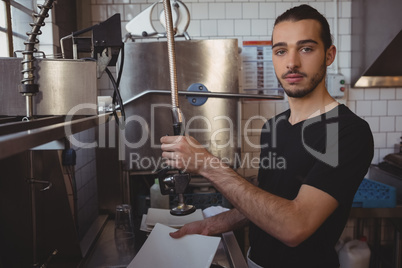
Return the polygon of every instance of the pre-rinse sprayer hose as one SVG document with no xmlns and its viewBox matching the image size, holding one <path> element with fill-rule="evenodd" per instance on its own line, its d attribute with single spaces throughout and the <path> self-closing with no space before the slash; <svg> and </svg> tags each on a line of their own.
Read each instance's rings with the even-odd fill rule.
<svg viewBox="0 0 402 268">
<path fill-rule="evenodd" d="M 177 72 L 176 68 L 175 47 L 174 36 L 175 35 L 173 27 L 171 7 L 170 0 L 163 0 L 163 4 L 165 16 L 165 21 L 167 36 L 168 55 L 169 65 L 170 78 L 171 92 L 172 112 L 174 132 L 175 135 L 179 135 L 181 133 L 182 115 L 179 107 L 178 100 Z"/>
</svg>

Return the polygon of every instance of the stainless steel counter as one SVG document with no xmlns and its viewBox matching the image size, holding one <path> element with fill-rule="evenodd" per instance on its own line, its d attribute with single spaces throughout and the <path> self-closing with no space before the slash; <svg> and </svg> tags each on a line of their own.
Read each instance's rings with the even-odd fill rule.
<svg viewBox="0 0 402 268">
<path fill-rule="evenodd" d="M 56 140 L 63 138 L 69 135 L 77 133 L 100 125 L 106 123 L 109 119 L 112 113 L 106 113 L 99 115 L 86 117 L 74 120 L 68 121 L 61 117 L 52 117 L 26 122 L 19 122 L 2 124 L 0 127 L 0 160 L 8 157 L 25 151 L 37 146 Z"/>
<path fill-rule="evenodd" d="M 105 225 L 104 228 L 87 259 L 82 263 L 81 267 L 90 268 L 108 267 L 111 268 L 122 268 L 127 266 L 135 256 L 144 241 L 140 241 L 144 238 L 140 237 L 146 234 L 141 231 L 136 232 L 136 238 L 134 250 L 124 252 L 116 247 L 114 236 L 114 220 L 108 220 Z M 233 232 L 229 232 L 222 234 L 222 238 L 215 256 L 212 263 L 228 268 L 247 268 L 246 262 L 238 245 Z"/>
</svg>

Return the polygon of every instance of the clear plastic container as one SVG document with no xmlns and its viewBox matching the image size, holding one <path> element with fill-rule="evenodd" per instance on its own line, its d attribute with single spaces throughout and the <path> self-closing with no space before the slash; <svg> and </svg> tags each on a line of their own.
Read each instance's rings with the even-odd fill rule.
<svg viewBox="0 0 402 268">
<path fill-rule="evenodd" d="M 169 209 L 169 195 L 162 195 L 160 190 L 159 181 L 158 179 L 155 179 L 155 183 L 151 186 L 150 191 L 150 204 L 151 208 L 158 208 L 165 209 Z"/>
<path fill-rule="evenodd" d="M 343 247 L 339 251 L 339 256 L 340 268 L 369 268 L 370 262 L 370 257 L 371 253 L 368 245 L 365 238 L 362 238 L 358 240 L 352 240 L 345 243 Z"/>
</svg>

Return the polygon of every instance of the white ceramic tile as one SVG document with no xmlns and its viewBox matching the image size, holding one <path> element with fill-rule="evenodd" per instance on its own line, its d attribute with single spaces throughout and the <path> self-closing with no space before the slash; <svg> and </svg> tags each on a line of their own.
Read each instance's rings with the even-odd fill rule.
<svg viewBox="0 0 402 268">
<path fill-rule="evenodd" d="M 342 67 L 341 69 L 340 67 L 340 72 L 343 76 L 344 75 L 346 85 L 348 86 L 348 91 L 350 91 L 351 85 L 351 68 L 349 67 Z M 347 96 L 349 95 L 348 93 Z"/>
<path fill-rule="evenodd" d="M 277 102 L 276 101 L 275 106 L 276 115 L 281 113 L 289 109 L 289 105 L 288 102 Z"/>
<path fill-rule="evenodd" d="M 262 128 L 264 118 L 260 117 L 262 116 L 256 115 L 258 116 L 253 116 L 247 119 L 243 120 L 244 123 L 241 135 L 246 136 L 260 136 L 261 132 L 261 126 Z"/>
<path fill-rule="evenodd" d="M 248 102 L 242 104 L 242 119 L 246 119 L 245 120 L 249 119 L 249 118 L 254 116 L 259 115 L 259 106 L 257 102 Z"/>
<path fill-rule="evenodd" d="M 349 52 L 351 51 L 351 36 L 349 35 L 339 35 L 339 44 L 338 42 L 339 49 L 340 51 Z"/>
<path fill-rule="evenodd" d="M 365 117 L 364 120 L 367 121 L 367 122 L 370 126 L 371 131 L 374 132 L 379 132 L 380 130 L 379 126 L 380 126 L 379 122 L 379 117 Z"/>
<path fill-rule="evenodd" d="M 259 12 L 259 7 L 258 3 L 243 3 L 242 8 L 242 18 L 245 19 L 257 19 L 258 17 Z"/>
<path fill-rule="evenodd" d="M 380 93 L 380 99 L 383 100 L 394 100 L 395 98 L 395 89 L 393 88 L 381 88 Z"/>
<path fill-rule="evenodd" d="M 334 2 L 328 2 L 324 4 L 325 6 L 325 11 L 324 15 L 327 19 L 328 20 L 329 18 L 333 18 L 335 13 L 335 9 L 334 6 L 335 8 Z"/>
<path fill-rule="evenodd" d="M 374 149 L 374 153 L 373 158 L 371 164 L 374 164 L 375 165 L 379 163 L 380 162 L 381 162 L 379 158 L 379 149 Z"/>
<path fill-rule="evenodd" d="M 317 9 L 317 11 L 323 14 L 325 13 L 325 3 L 321 1 L 317 1 L 319 2 L 310 2 L 309 4 L 316 9 Z M 332 17 L 334 16 L 330 13 L 329 16 Z M 295 4 L 298 5 L 299 5 L 299 3 Z"/>
<path fill-rule="evenodd" d="M 371 89 L 371 88 L 369 89 L 365 89 L 364 91 L 365 95 L 364 96 L 365 100 L 378 100 L 380 95 L 380 90 L 375 88 Z"/>
<path fill-rule="evenodd" d="M 397 88 L 396 91 L 396 99 L 402 99 L 402 88 Z"/>
<path fill-rule="evenodd" d="M 124 14 L 124 5 L 109 5 L 108 4 L 107 9 L 108 18 L 118 13 L 123 14 Z"/>
<path fill-rule="evenodd" d="M 217 36 L 217 21 L 215 20 L 201 20 L 201 36 L 206 36 L 204 37 L 211 36 Z"/>
<path fill-rule="evenodd" d="M 268 35 L 268 21 L 266 20 L 252 20 L 251 23 L 251 34 L 254 35 Z"/>
<path fill-rule="evenodd" d="M 344 52 L 340 51 L 338 54 L 339 66 L 341 68 L 347 68 L 351 66 L 351 54 L 348 52 Z"/>
<path fill-rule="evenodd" d="M 396 117 L 395 126 L 395 131 L 402 131 L 402 116 L 398 116 Z"/>
<path fill-rule="evenodd" d="M 258 136 L 248 135 L 243 137 L 243 152 L 256 152 L 260 151 L 260 137 Z"/>
<path fill-rule="evenodd" d="M 348 18 L 340 18 L 338 21 L 338 34 L 342 34 L 346 35 L 351 34 L 351 20 Z"/>
<path fill-rule="evenodd" d="M 395 101 L 390 100 L 389 102 L 388 100 L 388 115 L 392 115 L 401 116 L 402 114 L 402 100 L 393 100 Z"/>
<path fill-rule="evenodd" d="M 141 12 L 140 5 L 131 4 L 129 5 L 125 5 L 124 8 L 124 20 L 129 21 L 133 19 L 135 17 Z"/>
<path fill-rule="evenodd" d="M 252 123 L 252 127 L 255 131 L 254 133 L 255 135 L 259 135 L 260 137 L 261 133 L 261 130 L 264 124 L 265 124 L 267 120 L 268 119 L 262 116 L 259 116 L 259 117 L 253 120 Z"/>
<path fill-rule="evenodd" d="M 209 19 L 221 19 L 225 18 L 225 4 L 223 3 L 209 3 L 208 7 L 209 15 Z"/>
<path fill-rule="evenodd" d="M 371 114 L 371 101 L 356 101 L 356 111 L 357 115 L 362 116 L 370 116 Z"/>
<path fill-rule="evenodd" d="M 375 148 L 382 148 L 386 147 L 386 137 L 387 139 L 386 133 L 373 133 L 374 145 Z"/>
<path fill-rule="evenodd" d="M 259 112 L 260 115 L 268 119 L 272 118 L 276 114 L 275 109 L 275 102 L 265 101 L 260 103 Z"/>
<path fill-rule="evenodd" d="M 209 16 L 208 3 L 193 3 L 192 6 L 191 11 L 192 9 L 192 13 L 190 14 L 192 19 L 208 19 Z"/>
<path fill-rule="evenodd" d="M 191 20 L 189 26 L 187 30 L 188 34 L 193 38 L 193 37 L 197 37 L 201 36 L 201 21 L 199 20 Z"/>
<path fill-rule="evenodd" d="M 356 113 L 356 101 L 347 101 L 346 106 L 347 104 L 347 106 L 352 112 Z"/>
<path fill-rule="evenodd" d="M 395 149 L 395 145 L 400 143 L 401 132 L 390 132 L 388 133 L 387 134 L 387 140 L 386 147 L 392 149 L 392 153 Z"/>
<path fill-rule="evenodd" d="M 391 131 L 395 131 L 395 117 L 391 117 L 389 116 L 387 117 L 381 117 L 380 124 L 380 131 L 383 132 Z"/>
<path fill-rule="evenodd" d="M 351 88 L 348 93 L 348 99 L 351 100 L 363 100 L 364 98 L 364 89 L 356 88 Z"/>
<path fill-rule="evenodd" d="M 233 36 L 234 34 L 234 21 L 232 20 L 219 20 L 217 21 L 218 29 L 218 36 Z"/>
<path fill-rule="evenodd" d="M 352 13 L 352 1 L 346 1 L 344 2 L 339 2 L 340 7 L 339 9 L 339 13 L 338 13 L 340 17 L 345 18 L 350 18 Z"/>
<path fill-rule="evenodd" d="M 387 101 L 375 100 L 377 101 L 372 101 L 372 115 L 375 116 L 382 116 L 387 115 Z"/>
<path fill-rule="evenodd" d="M 92 5 L 91 8 L 92 17 L 92 21 L 97 22 L 101 22 L 106 20 L 107 18 L 107 6 L 103 5 Z"/>
<path fill-rule="evenodd" d="M 242 4 L 240 3 L 227 3 L 226 5 L 225 3 L 226 13 L 226 18 L 229 19 L 241 19 L 242 17 Z"/>
<path fill-rule="evenodd" d="M 292 6 L 292 4 L 288 2 L 284 3 L 286 2 L 278 2 L 277 4 L 276 2 L 275 8 L 275 12 L 277 16 L 278 16 L 283 13 L 287 10 L 291 8 Z"/>
<path fill-rule="evenodd" d="M 264 19 L 274 19 L 276 18 L 275 7 L 275 3 L 260 3 L 259 6 L 259 18 Z"/>
<path fill-rule="evenodd" d="M 251 33 L 251 24 L 250 20 L 235 20 L 235 35 L 250 35 Z"/>
<path fill-rule="evenodd" d="M 121 24 L 121 29 L 123 38 L 124 37 L 124 35 L 125 37 L 128 32 L 126 28 L 126 26 L 128 22 L 129 21 L 123 21 L 122 19 Z"/>
<path fill-rule="evenodd" d="M 114 4 L 129 4 L 130 2 L 130 0 L 113 0 Z"/>
</svg>

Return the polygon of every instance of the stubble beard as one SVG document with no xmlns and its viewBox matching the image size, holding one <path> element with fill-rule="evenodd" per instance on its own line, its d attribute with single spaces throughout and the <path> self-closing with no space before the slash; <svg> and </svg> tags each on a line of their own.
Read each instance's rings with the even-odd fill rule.
<svg viewBox="0 0 402 268">
<path fill-rule="evenodd" d="M 318 73 L 317 73 L 310 79 L 309 83 L 305 88 L 295 89 L 292 90 L 283 86 L 283 84 L 279 78 L 278 79 L 278 80 L 288 97 L 295 98 L 302 98 L 306 96 L 315 90 L 316 87 L 320 84 L 323 79 L 325 79 L 326 73 L 326 66 L 325 61 L 321 66 Z M 282 76 L 283 80 L 287 74 L 294 73 L 302 75 L 306 78 L 308 76 L 304 73 L 299 72 L 296 70 L 292 70 Z M 289 84 L 294 86 L 294 83 Z"/>
</svg>

